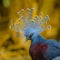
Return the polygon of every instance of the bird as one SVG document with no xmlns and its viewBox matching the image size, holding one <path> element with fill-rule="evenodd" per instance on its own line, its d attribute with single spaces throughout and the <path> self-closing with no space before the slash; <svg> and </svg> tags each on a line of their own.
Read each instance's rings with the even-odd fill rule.
<svg viewBox="0 0 60 60">
<path fill-rule="evenodd" d="M 45 24 L 47 24 L 47 22 L 46 22 L 47 20 L 50 21 L 50 19 L 48 15 L 46 17 L 42 17 L 41 16 L 39 17 L 39 16 L 37 16 L 34 19 L 32 19 L 32 12 L 33 12 L 33 9 L 29 9 L 29 8 L 27 10 L 28 10 L 28 16 L 26 17 L 26 15 L 23 15 L 24 13 L 23 12 L 25 11 L 23 10 L 23 12 L 21 12 L 22 14 L 21 15 L 23 15 L 23 18 L 20 17 L 20 15 L 18 20 L 19 21 L 19 24 L 16 26 L 16 24 L 14 24 L 14 26 L 10 26 L 13 27 L 14 29 L 11 28 L 9 28 L 13 30 L 15 29 L 15 31 L 17 31 L 20 32 L 22 30 L 26 38 L 25 42 L 27 42 L 28 40 L 31 40 L 31 44 L 29 49 L 29 52 L 32 59 L 32 60 L 52 60 L 53 58 L 56 58 L 56 57 L 60 56 L 60 42 L 57 42 L 57 40 L 54 39 L 47 39 L 43 37 L 42 35 L 40 34 L 42 31 L 46 30 L 46 28 L 51 29 L 52 27 L 50 26 L 45 27 Z M 23 22 L 23 25 L 21 24 Z M 15 27 L 17 27 L 16 29 Z M 43 26 L 42 26 L 43 25 Z M 14 26 L 15 26 L 15 27 Z"/>
<path fill-rule="evenodd" d="M 32 28 L 28 29 L 30 28 L 26 29 L 27 34 L 26 32 L 25 34 L 26 38 L 26 42 L 27 40 L 31 40 L 31 45 L 29 50 L 30 52 L 30 54 L 32 58 L 32 60 L 51 60 L 56 57 L 59 56 L 60 56 L 60 42 L 55 41 L 57 40 L 52 39 L 48 40 L 43 37 L 38 33 L 37 29 Z"/>
</svg>

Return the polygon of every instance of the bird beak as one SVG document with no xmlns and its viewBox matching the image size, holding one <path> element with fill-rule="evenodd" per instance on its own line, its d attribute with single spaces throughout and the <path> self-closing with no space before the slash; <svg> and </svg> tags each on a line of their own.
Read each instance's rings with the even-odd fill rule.
<svg viewBox="0 0 60 60">
<path fill-rule="evenodd" d="M 26 38 L 25 42 L 27 42 L 29 40 L 26 36 Z"/>
<path fill-rule="evenodd" d="M 27 40 L 26 38 L 25 42 L 29 41 Z"/>
</svg>

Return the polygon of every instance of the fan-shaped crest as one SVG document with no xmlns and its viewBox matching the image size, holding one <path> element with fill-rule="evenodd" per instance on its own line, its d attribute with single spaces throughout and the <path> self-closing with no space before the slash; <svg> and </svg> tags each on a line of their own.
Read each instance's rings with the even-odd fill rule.
<svg viewBox="0 0 60 60">
<path fill-rule="evenodd" d="M 30 8 L 25 9 L 27 10 L 21 9 L 21 11 L 17 12 L 18 17 L 18 21 L 17 19 L 18 23 L 14 23 L 14 20 L 11 21 L 12 25 L 11 23 L 10 29 L 12 30 L 19 31 L 17 32 L 22 31 L 25 33 L 29 32 L 29 31 L 33 32 L 37 32 L 38 33 L 44 31 L 46 29 L 45 24 L 47 24 L 47 21 L 51 20 L 50 19 L 48 15 L 47 15 L 44 17 L 36 15 L 35 18 L 32 18 L 32 13 L 33 15 L 34 8 L 28 9 Z M 49 25 L 48 28 L 51 28 Z M 26 11 L 27 13 L 28 14 L 25 13 Z"/>
</svg>

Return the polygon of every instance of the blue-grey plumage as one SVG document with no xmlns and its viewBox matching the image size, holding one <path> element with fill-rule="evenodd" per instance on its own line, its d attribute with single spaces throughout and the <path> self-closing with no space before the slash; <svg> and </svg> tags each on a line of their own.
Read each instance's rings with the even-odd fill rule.
<svg viewBox="0 0 60 60">
<path fill-rule="evenodd" d="M 32 30 L 27 30 L 26 32 L 28 33 L 25 33 L 25 35 L 27 39 L 32 41 L 31 46 L 32 46 L 39 43 L 40 42 L 44 44 L 48 44 L 48 47 L 44 55 L 46 58 L 46 60 L 50 60 L 58 56 L 60 56 L 60 42 L 56 42 L 58 41 L 52 39 L 48 40 L 44 38 L 39 34 L 38 30 L 30 29 Z"/>
<path fill-rule="evenodd" d="M 51 60 L 56 57 L 60 56 L 60 49 L 59 49 L 55 47 L 48 46 L 47 50 L 46 51 L 44 56 L 46 57 L 46 60 Z"/>
<path fill-rule="evenodd" d="M 56 48 L 60 48 L 60 42 L 58 42 L 56 40 L 53 39 L 48 40 L 41 36 L 39 33 L 39 31 L 38 30 L 34 30 L 34 29 L 28 30 L 25 32 L 25 35 L 28 40 L 30 39 L 32 41 L 32 44 L 35 44 L 39 42 L 45 43 L 44 44 L 47 43 L 49 46 L 56 47 Z M 32 35 L 32 36 L 31 36 Z M 31 36 L 31 37 L 30 36 Z"/>
<path fill-rule="evenodd" d="M 60 60 L 60 56 L 56 57 L 51 60 Z"/>
</svg>

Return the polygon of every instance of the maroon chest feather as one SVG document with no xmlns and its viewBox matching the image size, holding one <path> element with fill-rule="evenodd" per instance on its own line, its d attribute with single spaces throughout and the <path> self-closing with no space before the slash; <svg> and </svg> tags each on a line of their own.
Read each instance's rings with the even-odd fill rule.
<svg viewBox="0 0 60 60">
<path fill-rule="evenodd" d="M 47 48 L 48 48 L 48 45 L 46 44 L 39 43 L 34 45 L 33 44 L 30 48 L 30 51 L 29 51 L 32 58 L 32 60 L 45 60 L 44 53 L 45 53 Z"/>
</svg>

